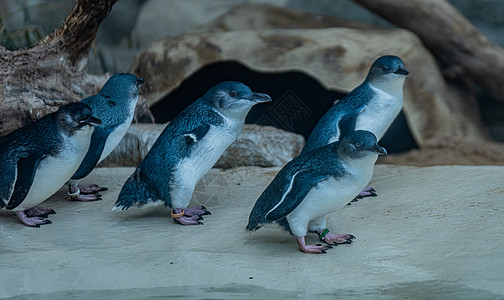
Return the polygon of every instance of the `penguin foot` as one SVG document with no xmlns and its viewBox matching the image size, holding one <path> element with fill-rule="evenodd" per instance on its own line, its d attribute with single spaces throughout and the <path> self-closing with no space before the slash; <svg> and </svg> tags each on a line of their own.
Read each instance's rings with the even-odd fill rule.
<svg viewBox="0 0 504 300">
<path fill-rule="evenodd" d="M 176 208 L 172 211 L 171 215 L 175 223 L 183 225 L 203 225 L 203 223 L 199 221 L 204 219 L 201 215 L 195 214 L 188 215 L 187 212 L 192 210 L 194 211 L 192 212 L 201 210 L 201 207 L 199 210 L 195 210 L 190 208 L 188 208 L 184 210 L 180 208 Z"/>
<path fill-rule="evenodd" d="M 207 215 L 211 215 L 211 212 L 208 211 L 205 206 L 199 205 L 201 206 L 190 207 L 192 208 L 186 208 L 184 211 L 184 215 L 188 216 L 199 215 L 197 216 Z"/>
<path fill-rule="evenodd" d="M 366 187 L 360 192 L 356 198 L 357 199 L 361 199 L 365 197 L 376 197 L 377 195 L 375 190 L 371 187 Z"/>
<path fill-rule="evenodd" d="M 329 233 L 329 231 L 327 228 L 322 230 L 318 230 L 317 232 L 319 235 L 320 240 L 330 245 L 349 244 L 353 243 L 353 239 L 356 237 L 350 234 L 333 234 Z"/>
<path fill-rule="evenodd" d="M 79 185 L 78 187 L 80 191 L 81 194 L 92 194 L 97 193 L 102 191 L 106 191 L 109 189 L 105 187 L 101 187 L 95 184 L 91 184 L 89 185 L 84 185 L 86 186 Z"/>
<path fill-rule="evenodd" d="M 99 187 L 99 186 L 95 184 L 90 184 L 92 185 L 83 186 L 69 185 L 69 189 L 68 193 L 72 201 L 83 201 L 81 202 L 95 201 L 102 200 L 101 195 L 98 193 L 101 191 L 105 191 L 109 189 L 104 187 Z"/>
<path fill-rule="evenodd" d="M 203 218 L 199 216 L 195 215 L 193 216 L 183 216 L 178 218 L 174 218 L 175 223 L 183 225 L 203 225 L 203 222 L 199 221 L 204 219 Z"/>
<path fill-rule="evenodd" d="M 301 237 L 297 237 L 297 241 L 298 245 L 300 251 L 310 254 L 317 254 L 328 253 L 325 251 L 333 248 L 329 245 L 325 245 L 325 246 L 320 244 L 306 245 L 305 242 L 305 238 L 306 237 L 302 236 Z"/>
<path fill-rule="evenodd" d="M 356 202 L 359 200 L 357 199 L 362 199 L 365 197 L 375 197 L 377 196 L 376 192 L 373 188 L 369 187 L 366 187 L 349 203 L 346 205 L 351 205 L 352 202 Z"/>
<path fill-rule="evenodd" d="M 93 193 L 91 194 L 85 194 L 71 195 L 71 200 L 76 201 L 88 202 L 89 201 L 95 201 L 102 200 L 101 195 L 97 193 Z"/>
<path fill-rule="evenodd" d="M 34 207 L 33 207 L 24 211 L 25 215 L 28 217 L 39 217 L 46 218 L 51 214 L 56 214 L 56 213 L 53 209 L 41 207 L 42 206 L 36 206 Z"/>
<path fill-rule="evenodd" d="M 40 225 L 44 225 L 53 223 L 50 220 L 35 216 L 36 217 L 30 217 L 26 215 L 25 211 L 16 211 L 16 215 L 18 216 L 19 221 L 23 224 L 27 226 L 34 227 L 40 227 Z"/>
</svg>

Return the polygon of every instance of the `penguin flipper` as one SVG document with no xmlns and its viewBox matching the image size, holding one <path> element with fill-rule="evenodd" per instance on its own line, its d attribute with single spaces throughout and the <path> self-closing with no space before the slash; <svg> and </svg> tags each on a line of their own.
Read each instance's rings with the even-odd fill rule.
<svg viewBox="0 0 504 300">
<path fill-rule="evenodd" d="M 266 218 L 271 221 L 275 221 L 283 218 L 293 211 L 304 199 L 313 187 L 318 183 L 328 178 L 327 175 L 315 175 L 307 171 L 302 170 L 295 173 L 291 181 L 290 187 L 282 196 L 279 203 L 267 213 Z"/>
<path fill-rule="evenodd" d="M 203 125 L 197 127 L 190 132 L 183 135 L 184 136 L 184 140 L 186 144 L 188 147 L 192 147 L 194 145 L 204 137 L 208 132 L 210 128 L 210 124 L 201 124 Z"/>
<path fill-rule="evenodd" d="M 85 157 L 84 158 L 79 167 L 71 179 L 78 180 L 83 178 L 91 173 L 91 172 L 98 163 L 101 156 L 105 147 L 106 142 L 109 135 L 111 131 L 104 130 L 103 128 L 97 127 L 93 132 L 90 145 Z"/>
<path fill-rule="evenodd" d="M 20 205 L 24 200 L 28 193 L 32 185 L 35 175 L 36 171 L 41 159 L 45 157 L 45 155 L 41 153 L 34 153 L 25 157 L 19 158 L 17 162 L 17 176 L 13 192 L 7 205 L 7 209 L 13 209 Z"/>
<path fill-rule="evenodd" d="M 355 131 L 356 127 L 357 119 L 359 115 L 363 110 L 363 108 L 361 108 L 361 109 L 350 112 L 343 115 L 338 122 L 337 126 L 339 131 L 339 140 L 340 140 L 345 136 Z"/>
</svg>

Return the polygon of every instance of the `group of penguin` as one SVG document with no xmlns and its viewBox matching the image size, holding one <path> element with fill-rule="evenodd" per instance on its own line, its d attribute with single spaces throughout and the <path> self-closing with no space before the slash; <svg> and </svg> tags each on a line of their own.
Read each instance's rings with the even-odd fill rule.
<svg viewBox="0 0 504 300">
<path fill-rule="evenodd" d="M 253 232 L 265 223 L 276 223 L 296 237 L 299 249 L 306 253 L 324 253 L 334 245 L 351 243 L 355 237 L 350 234 L 331 234 L 326 226 L 326 216 L 345 205 L 358 195 L 369 195 L 373 190 L 368 187 L 378 155 L 388 153 L 378 143 L 402 108 L 404 80 L 409 73 L 399 57 L 388 55 L 375 59 L 364 82 L 332 106 L 322 117 L 310 135 L 301 154 L 285 165 L 259 197 L 251 211 L 246 229 Z M 64 105 L 57 111 L 12 132 L 0 139 L 0 207 L 15 211 L 21 223 L 35 227 L 52 222 L 46 218 L 55 211 L 38 206 L 67 183 L 71 199 L 81 201 L 101 200 L 99 192 L 107 189 L 96 185 L 80 186 L 79 181 L 86 176 L 117 146 L 131 124 L 143 79 L 128 73 L 113 75 L 97 94 L 77 102 Z M 202 215 L 210 214 L 204 206 L 188 207 L 196 184 L 209 171 L 226 149 L 240 134 L 247 114 L 254 105 L 272 101 L 268 95 L 255 92 L 241 82 L 225 81 L 213 87 L 183 111 L 167 125 L 141 163 L 123 186 L 112 210 L 123 210 L 133 206 L 139 207 L 162 204 L 172 209 L 171 216 L 175 222 L 184 225 L 201 224 Z M 308 232 L 314 232 L 324 244 L 307 245 L 304 240 Z"/>
</svg>

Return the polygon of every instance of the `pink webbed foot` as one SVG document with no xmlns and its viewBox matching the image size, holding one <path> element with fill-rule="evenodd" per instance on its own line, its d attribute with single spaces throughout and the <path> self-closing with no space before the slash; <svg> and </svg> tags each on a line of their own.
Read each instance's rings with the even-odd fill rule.
<svg viewBox="0 0 504 300">
<path fill-rule="evenodd" d="M 332 234 L 328 232 L 330 231 L 326 228 L 327 229 L 319 230 L 317 231 L 320 240 L 328 244 L 333 245 L 345 244 L 349 244 L 353 243 L 353 239 L 356 237 L 350 234 Z"/>
<path fill-rule="evenodd" d="M 81 201 L 85 202 L 90 201 L 95 201 L 102 200 L 101 195 L 98 193 L 101 191 L 105 191 L 109 189 L 104 187 L 99 187 L 99 186 L 95 184 L 91 184 L 91 185 L 84 186 L 78 185 L 80 186 L 70 186 L 69 189 L 69 193 L 68 193 L 73 201 Z"/>
<path fill-rule="evenodd" d="M 21 223 L 27 226 L 34 227 L 40 227 L 40 225 L 44 225 L 53 223 L 50 220 L 42 218 L 37 216 L 30 217 L 24 212 L 26 211 L 16 211 L 16 214 L 18 218 Z"/>
<path fill-rule="evenodd" d="M 190 207 L 192 208 L 186 208 L 184 211 L 184 215 L 188 216 L 192 216 L 196 215 L 200 216 L 207 215 L 211 215 L 211 211 L 210 213 L 206 208 L 206 207 L 199 205 L 201 206 Z"/>
<path fill-rule="evenodd" d="M 357 202 L 359 198 L 360 199 L 361 199 L 365 197 L 376 197 L 377 195 L 375 190 L 371 187 L 367 187 L 363 189 L 351 202 Z M 348 203 L 348 205 L 351 205 L 351 203 Z"/>
<path fill-rule="evenodd" d="M 56 213 L 53 209 L 41 207 L 42 206 L 36 206 L 34 207 L 33 207 L 24 211 L 25 215 L 28 217 L 39 217 L 46 218 L 51 214 L 56 214 Z"/>
<path fill-rule="evenodd" d="M 175 208 L 171 214 L 172 217 L 176 223 L 183 225 L 204 225 L 201 221 L 203 219 L 202 215 L 207 215 L 212 214 L 203 206 L 199 206 L 191 208 L 187 208 L 184 210 L 180 208 Z"/>
<path fill-rule="evenodd" d="M 317 254 L 328 253 L 325 251 L 333 248 L 329 245 L 325 245 L 325 246 L 320 244 L 306 245 L 305 242 L 305 238 L 306 237 L 302 236 L 301 237 L 297 237 L 297 243 L 300 251 L 310 254 Z"/>
<path fill-rule="evenodd" d="M 84 185 L 86 186 L 80 185 L 78 187 L 79 189 L 81 194 L 92 194 L 97 193 L 102 191 L 106 191 L 109 189 L 105 187 L 101 187 L 95 184 L 91 184 L 89 185 Z"/>
</svg>

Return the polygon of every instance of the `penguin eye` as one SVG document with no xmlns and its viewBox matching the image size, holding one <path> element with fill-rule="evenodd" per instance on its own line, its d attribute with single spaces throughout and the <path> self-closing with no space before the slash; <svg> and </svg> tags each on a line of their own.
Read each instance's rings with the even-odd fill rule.
<svg viewBox="0 0 504 300">
<path fill-rule="evenodd" d="M 355 145 L 357 148 L 362 146 L 363 145 L 359 142 L 356 142 Z"/>
<path fill-rule="evenodd" d="M 239 94 L 235 91 L 230 91 L 229 94 L 229 96 L 234 97 L 235 97 Z"/>
</svg>

